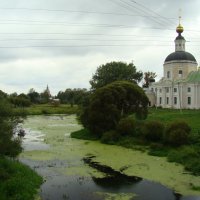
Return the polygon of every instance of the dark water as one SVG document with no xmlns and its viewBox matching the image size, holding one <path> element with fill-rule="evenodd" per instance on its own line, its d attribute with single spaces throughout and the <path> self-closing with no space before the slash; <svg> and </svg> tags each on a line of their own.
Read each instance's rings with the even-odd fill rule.
<svg viewBox="0 0 200 200">
<path fill-rule="evenodd" d="M 37 161 L 21 159 L 22 162 L 28 165 L 35 170 L 44 177 L 45 177 L 45 181 L 41 187 L 40 194 L 43 200 L 103 200 L 104 198 L 95 194 L 95 192 L 118 193 L 134 193 L 138 195 L 132 199 L 137 200 L 200 200 L 200 197 L 196 197 L 192 196 L 184 197 L 179 194 L 176 194 L 171 190 L 160 184 L 146 180 L 141 179 L 133 181 L 124 182 L 124 181 L 119 182 L 114 179 L 108 180 L 104 180 L 102 179 L 96 180 L 92 177 L 69 176 L 65 176 L 55 169 L 64 167 L 63 168 L 68 166 L 67 161 L 60 160 L 46 161 Z"/>
<path fill-rule="evenodd" d="M 106 198 L 96 194 L 96 192 L 120 194 L 121 193 L 133 193 L 137 195 L 137 196 L 131 199 L 138 200 L 200 200 L 200 194 L 199 197 L 191 196 L 184 197 L 179 194 L 175 194 L 172 190 L 158 183 L 142 179 L 139 177 L 127 177 L 123 175 L 123 169 L 120 171 L 115 171 L 108 166 L 103 166 L 93 162 L 84 158 L 82 161 L 78 160 L 78 162 L 82 162 L 82 165 L 88 165 L 93 168 L 108 175 L 103 178 L 77 176 L 75 175 L 68 176 L 62 174 L 60 169 L 65 169 L 69 166 L 69 162 L 66 157 L 66 160 L 60 160 L 40 161 L 24 159 L 19 159 L 24 163 L 28 165 L 33 169 L 43 176 L 44 180 L 45 180 L 41 187 L 40 195 L 43 200 L 102 200 Z M 27 135 L 24 140 L 23 145 L 26 151 L 35 149 L 42 150 L 50 148 L 50 146 L 43 143 L 41 135 L 42 133 L 37 131 L 35 132 L 27 129 Z"/>
</svg>

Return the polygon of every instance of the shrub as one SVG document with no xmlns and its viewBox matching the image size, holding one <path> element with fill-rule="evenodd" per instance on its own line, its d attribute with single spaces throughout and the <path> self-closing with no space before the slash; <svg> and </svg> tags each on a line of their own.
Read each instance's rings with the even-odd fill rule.
<svg viewBox="0 0 200 200">
<path fill-rule="evenodd" d="M 163 123 L 162 123 L 158 121 L 149 121 L 145 123 L 142 129 L 142 133 L 145 139 L 149 141 L 156 142 L 161 141 L 163 137 L 164 130 L 164 126 Z"/>
<path fill-rule="evenodd" d="M 169 136 L 166 139 L 167 143 L 173 146 L 180 146 L 188 143 L 189 138 L 188 135 L 185 130 L 178 128 L 180 129 L 173 130 L 170 132 L 169 132 L 167 136 Z"/>
<path fill-rule="evenodd" d="M 136 123 L 134 119 L 130 117 L 126 117 L 128 118 L 122 118 L 119 122 L 117 127 L 117 131 L 121 134 L 120 135 L 126 136 L 124 135 L 134 135 L 135 133 Z"/>
<path fill-rule="evenodd" d="M 199 148 L 197 148 L 190 146 L 184 146 L 180 148 L 179 149 L 170 151 L 168 155 L 168 161 L 172 162 L 176 162 L 184 165 L 186 170 L 192 171 L 194 175 L 195 174 L 200 175 L 200 161 L 199 156 L 200 158 L 200 152 Z"/>
<path fill-rule="evenodd" d="M 167 127 L 164 137 L 164 142 L 170 145 L 175 146 L 180 146 L 188 143 L 189 141 L 189 134 L 191 130 L 191 129 L 187 123 L 183 121 L 176 121 L 172 123 Z"/>
<path fill-rule="evenodd" d="M 193 157 L 193 158 L 197 158 L 199 157 L 198 153 L 195 148 L 188 146 L 184 146 L 180 148 L 179 149 L 170 151 L 170 153 L 168 155 L 168 161 L 173 162 L 177 162 L 182 164 L 187 160 L 188 160 Z"/>
<path fill-rule="evenodd" d="M 179 129 L 179 128 L 185 131 L 189 134 L 191 130 L 190 126 L 184 121 L 180 120 L 176 120 L 178 121 L 175 121 L 168 126 L 166 130 L 166 132 L 169 132 L 173 130 Z"/>
<path fill-rule="evenodd" d="M 146 121 L 141 120 L 137 120 L 136 123 L 135 132 L 135 136 L 139 138 L 140 138 L 143 136 L 142 132 L 143 134 L 143 130 L 145 122 Z"/>
<path fill-rule="evenodd" d="M 18 124 L 19 123 L 22 121 L 21 117 L 20 117 L 13 115 L 15 114 L 12 105 L 5 99 L 0 99 L 0 156 L 16 157 L 22 150 L 21 143 L 21 142 L 18 138 L 14 137 L 15 131 Z"/>
<path fill-rule="evenodd" d="M 108 144 L 112 144 L 116 143 L 119 139 L 120 137 L 119 133 L 113 130 L 109 131 L 108 131 L 104 133 L 103 134 L 101 138 L 101 142 L 104 143 Z"/>
<path fill-rule="evenodd" d="M 185 169 L 189 171 L 193 171 L 191 172 L 195 175 L 200 175 L 200 163 L 199 159 L 192 158 L 187 162 L 185 164 Z"/>
</svg>

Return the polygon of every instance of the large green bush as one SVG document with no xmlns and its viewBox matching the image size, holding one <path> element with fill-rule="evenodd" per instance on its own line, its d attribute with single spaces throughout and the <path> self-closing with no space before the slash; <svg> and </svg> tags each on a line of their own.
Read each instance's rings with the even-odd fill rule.
<svg viewBox="0 0 200 200">
<path fill-rule="evenodd" d="M 183 121 L 176 121 L 172 123 L 167 127 L 167 128 L 165 132 L 164 138 L 164 142 L 169 145 L 176 146 L 180 146 L 189 143 L 189 136 L 191 129 L 187 123 Z"/>
<path fill-rule="evenodd" d="M 147 141 L 156 142 L 160 142 L 162 140 L 164 131 L 164 124 L 158 121 L 147 121 L 144 125 L 142 129 L 142 133 L 144 137 Z"/>
<path fill-rule="evenodd" d="M 80 117 L 80 119 L 85 128 L 88 128 L 92 133 L 100 135 L 105 132 L 110 130 L 114 130 L 118 124 L 121 118 L 125 117 L 130 114 L 140 112 L 140 110 L 147 110 L 148 99 L 144 92 L 140 87 L 135 84 L 125 81 L 117 81 L 96 90 L 91 96 L 90 100 L 89 105 L 83 108 L 83 112 Z"/>
<path fill-rule="evenodd" d="M 122 118 L 119 122 L 117 127 L 117 131 L 121 134 L 120 135 L 124 136 L 129 135 L 131 136 L 132 134 L 132 136 L 135 135 L 136 123 L 135 119 L 134 119 L 131 117 L 125 117 L 127 118 Z"/>
</svg>

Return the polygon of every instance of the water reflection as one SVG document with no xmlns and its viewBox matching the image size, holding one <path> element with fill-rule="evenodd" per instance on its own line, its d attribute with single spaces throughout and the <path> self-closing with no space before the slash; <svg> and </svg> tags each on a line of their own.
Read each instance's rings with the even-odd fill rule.
<svg viewBox="0 0 200 200">
<path fill-rule="evenodd" d="M 21 161 L 28 165 L 33 169 L 43 176 L 45 181 L 41 187 L 40 194 L 43 200 L 64 200 L 68 199 L 73 200 L 102 200 L 106 198 L 97 194 L 99 193 L 128 194 L 133 193 L 137 195 L 136 197 L 130 197 L 130 200 L 200 200 L 200 197 L 184 197 L 178 194 L 166 187 L 160 184 L 150 181 L 144 180 L 139 177 L 129 176 L 124 175 L 123 172 L 129 166 L 125 166 L 119 171 L 113 170 L 111 167 L 103 165 L 93 161 L 93 156 L 86 157 L 82 159 L 76 156 L 78 167 L 81 167 L 80 162 L 83 166 L 83 162 L 91 167 L 91 171 L 93 167 L 94 168 L 104 174 L 106 175 L 100 178 L 93 176 L 89 177 L 73 175 L 64 175 L 61 169 L 69 169 L 71 160 L 66 156 L 65 160 L 53 159 L 55 160 L 41 161 L 37 160 L 21 159 Z M 37 131 L 30 129 L 26 129 L 27 133 L 24 139 L 23 144 L 25 151 L 34 150 L 42 150 L 47 149 L 52 147 L 43 142 L 43 135 L 42 131 Z M 55 117 L 48 116 L 48 120 L 51 120 L 51 124 L 55 123 L 55 126 L 58 124 L 58 127 L 62 127 L 64 126 L 57 123 L 63 121 L 64 125 L 70 124 L 71 123 L 66 123 L 66 119 L 63 115 L 62 117 L 54 116 Z M 69 133 L 63 132 L 66 138 L 69 137 Z M 69 139 L 68 143 L 72 143 L 73 145 L 73 140 Z M 40 122 L 35 116 L 33 120 Z"/>
</svg>

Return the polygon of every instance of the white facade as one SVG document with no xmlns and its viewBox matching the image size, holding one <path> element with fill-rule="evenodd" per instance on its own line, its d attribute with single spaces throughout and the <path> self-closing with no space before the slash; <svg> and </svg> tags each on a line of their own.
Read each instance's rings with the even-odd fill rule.
<svg viewBox="0 0 200 200">
<path fill-rule="evenodd" d="M 180 24 L 176 30 L 178 34 L 175 40 L 175 52 L 171 53 L 165 60 L 163 67 L 165 72 L 163 73 L 164 77 L 159 81 L 150 85 L 146 93 L 149 98 L 150 104 L 152 106 L 157 106 L 165 108 L 186 109 L 200 109 L 200 71 L 197 67 L 197 62 L 193 55 L 185 51 L 185 40 L 181 33 L 183 32 L 183 28 Z"/>
</svg>

